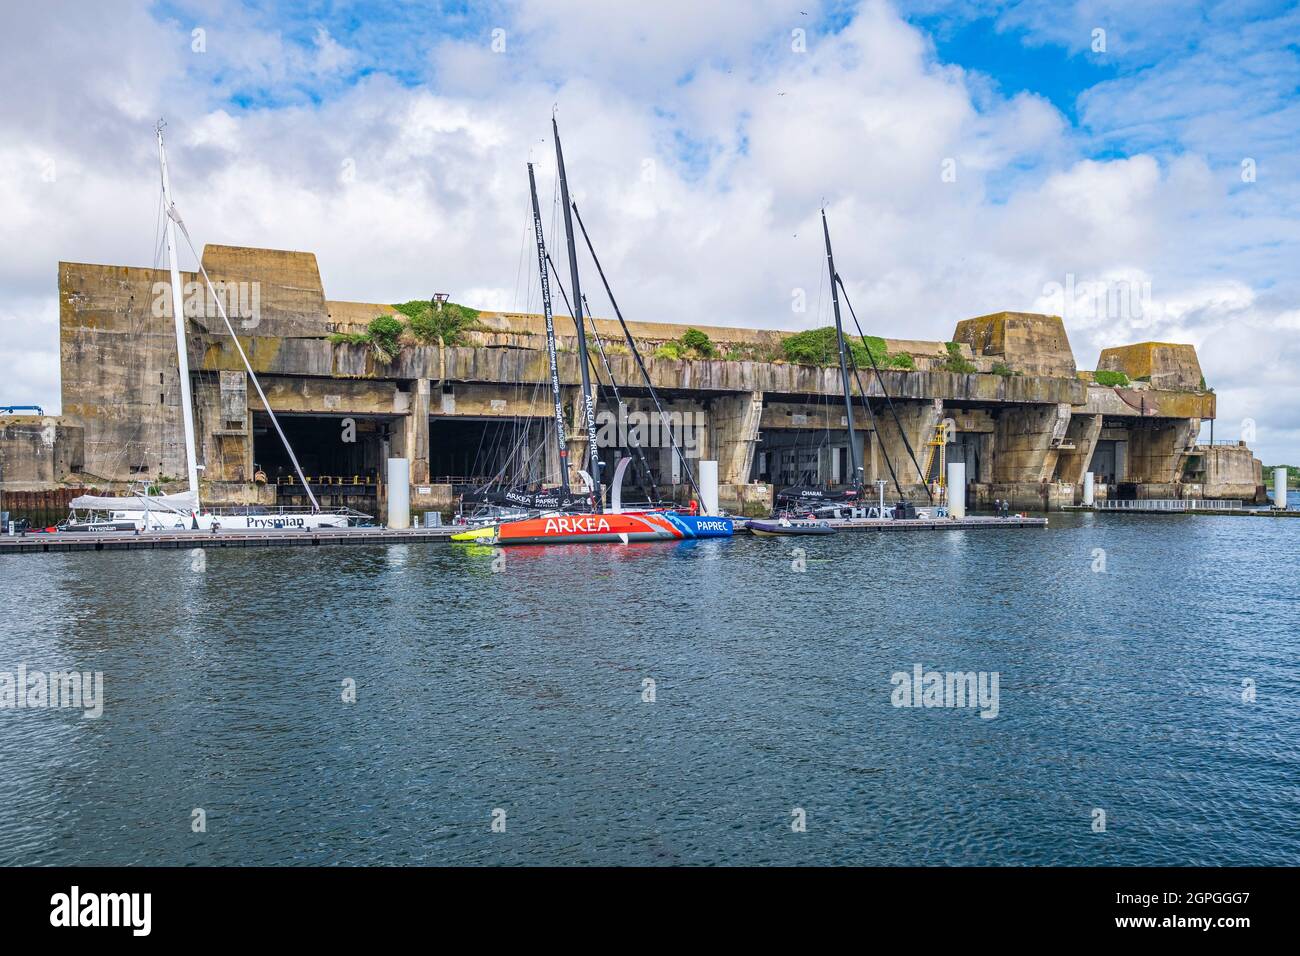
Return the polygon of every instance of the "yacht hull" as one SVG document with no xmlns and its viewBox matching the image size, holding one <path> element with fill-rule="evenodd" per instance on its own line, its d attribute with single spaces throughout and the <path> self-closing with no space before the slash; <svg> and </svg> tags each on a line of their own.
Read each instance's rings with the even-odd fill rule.
<svg viewBox="0 0 1300 956">
<path fill-rule="evenodd" d="M 693 540 L 708 537 L 730 537 L 735 529 L 731 518 L 682 515 L 672 512 L 640 512 L 556 515 L 503 523 L 492 529 L 476 529 L 452 535 L 452 541 L 474 541 L 504 545 L 522 545 L 616 543 Z"/>
</svg>

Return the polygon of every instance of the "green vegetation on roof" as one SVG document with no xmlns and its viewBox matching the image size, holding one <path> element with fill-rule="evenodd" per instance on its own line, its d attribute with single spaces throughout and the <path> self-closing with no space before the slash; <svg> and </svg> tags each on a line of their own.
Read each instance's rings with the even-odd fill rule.
<svg viewBox="0 0 1300 956">
<path fill-rule="evenodd" d="M 718 349 L 707 334 L 694 328 L 689 328 L 678 338 L 665 341 L 654 351 L 654 357 L 677 360 L 684 359 L 713 359 L 719 357 Z"/>
<path fill-rule="evenodd" d="M 409 338 L 420 344 L 436 344 L 440 341 L 449 346 L 464 344 L 464 333 L 477 328 L 478 310 L 450 302 L 443 302 L 440 310 L 433 301 L 414 300 L 391 305 L 400 315 L 382 314 L 369 321 L 364 332 L 339 332 L 328 337 L 332 343 L 369 346 L 378 360 L 385 363 L 391 362 L 401 349 L 403 336 L 409 333 Z M 407 321 L 403 322 L 400 316 L 404 316 Z"/>
<path fill-rule="evenodd" d="M 391 361 L 400 350 L 400 338 L 405 325 L 393 315 L 378 315 L 368 323 L 365 333 L 336 333 L 330 336 L 330 341 L 337 344 L 368 345 L 379 361 L 386 363 Z"/>
<path fill-rule="evenodd" d="M 945 346 L 947 353 L 947 357 L 941 368 L 945 371 L 961 374 L 971 374 L 977 371 L 976 366 L 963 357 L 959 343 L 953 342 L 946 342 Z"/>
<path fill-rule="evenodd" d="M 422 344 L 436 344 L 440 341 L 448 347 L 463 344 L 465 333 L 477 327 L 479 314 L 478 310 L 450 302 L 444 302 L 439 309 L 436 304 L 426 300 L 413 300 L 405 303 L 394 304 L 393 307 L 408 318 L 408 327 L 413 337 Z"/>
<path fill-rule="evenodd" d="M 1098 384 L 1107 387 L 1125 387 L 1129 385 L 1130 381 L 1126 373 L 1121 371 L 1099 370 L 1093 374 L 1094 381 Z"/>
</svg>

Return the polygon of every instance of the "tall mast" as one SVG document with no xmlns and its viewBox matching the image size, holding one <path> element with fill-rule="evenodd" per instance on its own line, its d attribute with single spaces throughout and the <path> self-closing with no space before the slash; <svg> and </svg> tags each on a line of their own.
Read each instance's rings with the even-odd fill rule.
<svg viewBox="0 0 1300 956">
<path fill-rule="evenodd" d="M 627 345 L 636 363 L 669 437 L 672 448 L 677 459 L 686 473 L 689 483 L 702 503 L 703 497 L 688 461 L 678 446 L 669 420 L 633 337 L 622 315 L 588 234 L 580 213 L 574 204 L 574 210 L 587 247 L 601 279 L 607 295 L 624 334 Z"/>
<path fill-rule="evenodd" d="M 315 513 L 319 511 L 319 504 L 304 475 L 300 464 L 266 396 L 234 329 L 223 303 L 224 296 L 217 293 L 180 215 L 170 198 L 165 157 L 163 148 L 160 123 L 158 130 L 159 147 L 167 224 L 167 237 L 172 279 L 174 305 L 179 302 L 180 292 L 179 273 L 175 251 L 175 231 L 178 226 L 198 264 L 198 275 L 203 279 L 210 302 L 214 303 L 236 350 L 272 424 L 277 432 Z M 187 356 L 185 344 L 182 308 L 174 308 L 176 324 L 186 436 L 191 488 L 197 496 L 197 472 Z"/>
<path fill-rule="evenodd" d="M 837 286 L 837 277 L 824 207 L 821 211 L 823 226 L 827 260 L 829 272 L 836 332 L 848 434 L 849 456 L 851 469 L 850 486 L 856 489 L 862 488 L 862 470 L 859 465 L 856 443 L 850 381 L 848 376 L 847 349 L 843 333 Z"/>
<path fill-rule="evenodd" d="M 170 193 L 168 171 L 162 133 L 163 125 L 161 120 L 156 128 L 166 220 L 166 242 L 170 273 L 173 312 L 179 371 L 180 395 L 185 441 L 187 472 L 189 490 L 197 500 L 199 491 L 196 444 L 192 403 L 183 294 L 178 263 L 174 210 Z"/>
<path fill-rule="evenodd" d="M 626 409 L 619 391 L 618 385 L 605 351 L 593 314 L 584 294 L 583 301 L 586 313 L 592 324 L 592 334 L 613 393 L 616 409 L 620 415 Z M 654 503 L 659 497 L 653 474 L 638 442 L 630 445 L 642 467 L 645 478 L 648 483 L 649 500 Z M 579 217 L 580 229 L 582 224 Z M 584 238 L 586 233 L 583 227 Z"/>
<path fill-rule="evenodd" d="M 557 352 L 545 241 L 537 194 L 533 163 L 527 163 L 541 287 L 550 373 L 553 396 L 555 424 L 555 435 L 559 452 L 561 488 L 565 495 L 569 494 L 567 440 L 558 370 Z"/>
<path fill-rule="evenodd" d="M 588 366 L 589 362 L 582 309 L 582 300 L 569 196 L 558 126 L 553 115 L 552 120 L 568 256 L 569 260 L 574 316 L 576 328 L 583 403 L 588 440 L 588 453 L 594 497 L 594 507 L 597 512 L 603 510 L 603 487 L 600 473 L 601 465 L 597 443 L 595 408 Z"/>
</svg>

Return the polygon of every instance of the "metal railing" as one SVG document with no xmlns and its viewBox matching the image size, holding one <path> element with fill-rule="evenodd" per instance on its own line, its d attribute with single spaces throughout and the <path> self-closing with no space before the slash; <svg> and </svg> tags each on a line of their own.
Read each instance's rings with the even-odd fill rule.
<svg viewBox="0 0 1300 956">
<path fill-rule="evenodd" d="M 1096 510 L 1119 511 L 1169 512 L 1204 511 L 1229 511 L 1242 509 L 1242 500 L 1168 499 L 1152 499 L 1124 500 L 1104 499 L 1095 501 Z"/>
</svg>

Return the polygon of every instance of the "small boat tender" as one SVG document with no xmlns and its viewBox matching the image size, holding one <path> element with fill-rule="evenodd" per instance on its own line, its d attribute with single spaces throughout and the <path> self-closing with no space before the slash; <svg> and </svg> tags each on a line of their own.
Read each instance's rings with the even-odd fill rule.
<svg viewBox="0 0 1300 956">
<path fill-rule="evenodd" d="M 752 520 L 747 523 L 748 530 L 759 537 L 767 537 L 834 534 L 836 529 L 829 524 L 821 521 L 782 517 L 776 519 Z"/>
</svg>

